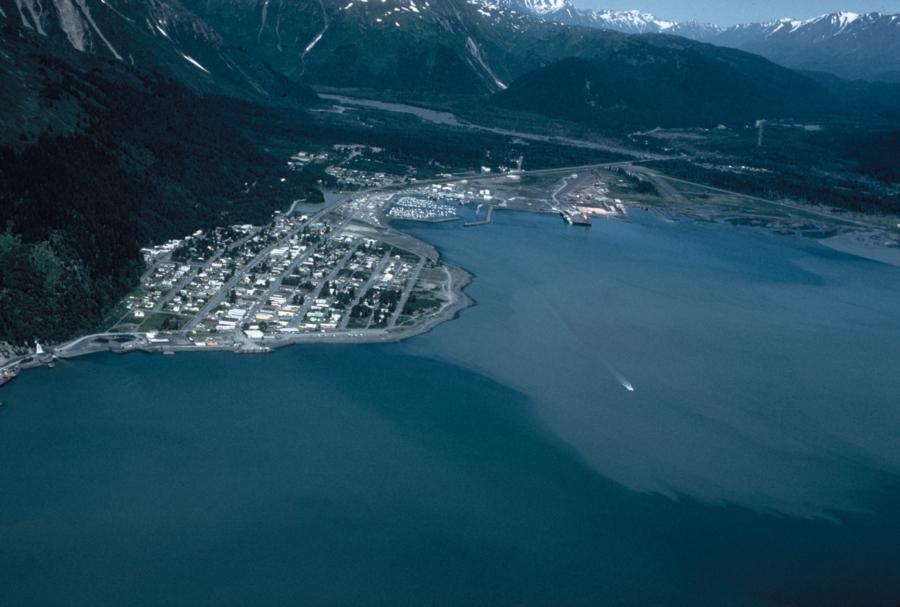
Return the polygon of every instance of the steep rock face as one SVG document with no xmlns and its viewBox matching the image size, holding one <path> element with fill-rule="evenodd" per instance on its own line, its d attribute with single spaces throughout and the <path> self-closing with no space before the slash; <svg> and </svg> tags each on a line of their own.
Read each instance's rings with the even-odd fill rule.
<svg viewBox="0 0 900 607">
<path fill-rule="evenodd" d="M 492 25 L 481 18 L 476 7 L 462 0 L 443 0 L 439 2 L 408 0 L 389 0 L 374 2 L 331 0 L 188 0 L 187 4 L 235 44 L 253 51 L 260 59 L 292 78 L 338 86 L 430 91 L 452 93 L 483 93 L 504 87 L 507 75 L 492 65 L 496 49 L 489 34 Z"/>
<path fill-rule="evenodd" d="M 21 20 L 21 26 L 43 35 L 63 35 L 75 49 L 84 52 L 100 52 L 109 54 L 117 59 L 123 59 L 113 46 L 95 21 L 87 0 L 15 0 L 15 7 Z"/>
<path fill-rule="evenodd" d="M 215 27 L 230 44 L 244 48 L 289 77 L 313 84 L 355 88 L 369 88 L 455 94 L 479 94 L 503 90 L 513 80 L 533 70 L 570 57 L 593 59 L 626 47 L 633 56 L 657 57 L 697 43 L 677 38 L 664 43 L 657 39 L 632 37 L 605 29 L 566 24 L 565 15 L 583 14 L 566 1 L 534 2 L 523 0 L 443 0 L 439 2 L 416 0 L 353 1 L 349 0 L 184 0 L 186 5 Z M 619 14 L 641 30 L 653 20 L 639 13 Z M 656 30 L 678 29 L 678 24 L 654 20 Z M 727 65 L 734 64 L 733 55 L 722 50 L 720 59 Z"/>
<path fill-rule="evenodd" d="M 800 77 L 751 55 L 706 45 L 675 36 L 631 36 L 601 28 L 566 24 L 564 18 L 579 16 L 623 23 L 636 30 L 680 31 L 684 27 L 637 12 L 617 13 L 578 10 L 566 0 L 541 1 L 519 0 L 377 0 L 115 0 L 0 0 L 7 22 L 32 35 L 63 43 L 76 50 L 164 72 L 197 90 L 278 97 L 277 88 L 288 89 L 291 81 L 343 87 L 474 95 L 503 91 L 513 80 L 568 58 L 610 62 L 624 72 L 629 64 L 637 74 L 649 64 L 657 66 L 652 76 L 658 84 L 676 78 L 697 80 L 695 88 L 708 89 L 712 105 L 726 97 L 703 81 L 704 74 L 718 85 L 755 94 L 729 101 L 733 105 L 760 102 L 759 115 L 787 109 L 790 104 L 779 106 L 772 100 L 806 91 Z M 660 88 L 629 80 L 627 94 L 660 95 Z M 675 87 L 665 93 L 680 95 L 669 105 L 676 106 L 692 92 L 684 87 Z M 859 20 L 846 17 L 835 24 L 847 31 Z M 629 106 L 640 107 L 640 99 L 632 96 Z M 699 71 L 684 70 L 694 59 Z M 805 104 L 817 102 L 802 96 Z"/>
<path fill-rule="evenodd" d="M 299 95 L 287 81 L 245 52 L 225 44 L 221 36 L 208 24 L 175 0 L 0 0 L 0 25 L 9 32 L 38 36 L 61 48 L 116 61 L 165 74 L 198 91 L 251 98 Z"/>
<path fill-rule="evenodd" d="M 192 3 L 196 10 L 242 46 L 253 46 L 264 60 L 290 76 L 327 84 L 458 93 L 479 93 L 503 88 L 507 75 L 493 66 L 493 57 L 497 50 L 491 35 L 492 24 L 484 19 L 475 6 L 460 0 L 448 0 L 438 3 L 390 0 L 375 3 L 307 0 L 213 0 Z"/>
</svg>

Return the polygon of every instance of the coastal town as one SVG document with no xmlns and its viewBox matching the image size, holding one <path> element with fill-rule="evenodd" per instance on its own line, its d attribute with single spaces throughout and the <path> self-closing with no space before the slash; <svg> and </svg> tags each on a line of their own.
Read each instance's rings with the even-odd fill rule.
<svg viewBox="0 0 900 607">
<path fill-rule="evenodd" d="M 0 360 L 0 386 L 13 380 L 23 368 L 97 352 L 160 352 L 168 356 L 183 351 L 221 350 L 249 354 L 269 352 L 278 347 L 301 343 L 359 343 L 397 341 L 432 329 L 472 303 L 462 291 L 470 278 L 466 272 L 442 262 L 435 248 L 394 228 L 390 223 L 407 221 L 433 223 L 460 221 L 466 228 L 490 224 L 495 210 L 523 210 L 557 214 L 570 223 L 591 223 L 573 220 L 573 216 L 623 216 L 626 212 L 621 200 L 612 198 L 606 185 L 590 169 L 580 175 L 549 171 L 534 172 L 535 184 L 523 186 L 521 169 L 483 170 L 478 173 L 455 177 L 448 174 L 424 181 L 376 172 L 355 170 L 337 172 L 342 191 L 331 193 L 325 203 L 316 205 L 295 200 L 286 211 L 276 211 L 266 225 L 237 224 L 202 230 L 142 249 L 146 269 L 137 288 L 120 303 L 113 322 L 103 331 Z M 297 152 L 288 163 L 293 170 L 323 159 L 324 153 Z M 362 154 L 368 149 L 346 146 L 328 153 Z"/>
<path fill-rule="evenodd" d="M 359 183 L 377 187 L 338 195 L 323 205 L 292 204 L 287 211 L 276 211 L 267 225 L 231 225 L 194 233 L 141 250 L 147 267 L 137 288 L 121 302 L 117 320 L 104 331 L 22 356 L 0 367 L 0 386 L 14 379 L 21 368 L 100 351 L 154 351 L 169 355 L 182 351 L 225 350 L 240 353 L 265 353 L 281 346 L 298 343 L 395 341 L 423 332 L 452 317 L 471 303 L 462 291 L 469 279 L 467 273 L 442 262 L 435 248 L 388 226 L 395 219 L 432 221 L 456 219 L 456 206 L 487 197 L 486 191 L 472 191 L 458 185 L 422 185 L 391 191 L 393 180 L 367 176 Z"/>
<path fill-rule="evenodd" d="M 263 226 L 237 225 L 192 235 L 143 250 L 148 269 L 139 288 L 125 300 L 123 316 L 108 332 L 137 337 L 120 345 L 125 349 L 152 344 L 167 352 L 185 348 L 225 348 L 243 352 L 268 351 L 277 346 L 308 341 L 383 341 L 397 339 L 427 328 L 434 321 L 468 304 L 460 290 L 465 274 L 442 263 L 433 248 L 387 227 L 387 217 L 396 217 L 388 210 L 395 204 L 408 204 L 408 195 L 362 192 L 346 196 L 310 214 L 293 207 L 288 213 L 276 212 L 270 224 Z"/>
<path fill-rule="evenodd" d="M 401 231 L 405 222 L 441 223 L 459 221 L 465 228 L 490 225 L 496 212 L 513 210 L 557 215 L 573 226 L 590 226 L 594 218 L 624 219 L 635 206 L 669 214 L 668 200 L 679 203 L 678 212 L 687 215 L 697 209 L 655 171 L 628 162 L 527 172 L 514 170 L 447 176 L 420 181 L 361 171 L 353 183 L 343 183 L 341 191 L 330 193 L 322 205 L 295 201 L 284 211 L 276 211 L 265 225 L 238 224 L 202 230 L 142 250 L 146 268 L 137 287 L 120 304 L 111 323 L 101 332 L 79 337 L 67 343 L 23 348 L 0 357 L 0 386 L 12 381 L 24 367 L 54 364 L 56 360 L 105 351 L 124 353 L 139 351 L 172 355 L 179 352 L 219 350 L 243 354 L 267 353 L 281 346 L 304 343 L 367 343 L 396 341 L 420 334 L 454 317 L 472 302 L 462 291 L 471 278 L 465 271 L 443 262 L 434 247 Z M 768 226 L 785 230 L 796 224 L 808 230 L 811 219 L 773 216 Z M 299 152 L 291 163 L 311 162 L 314 156 Z M 705 207 L 713 208 L 712 200 L 704 199 Z"/>
</svg>

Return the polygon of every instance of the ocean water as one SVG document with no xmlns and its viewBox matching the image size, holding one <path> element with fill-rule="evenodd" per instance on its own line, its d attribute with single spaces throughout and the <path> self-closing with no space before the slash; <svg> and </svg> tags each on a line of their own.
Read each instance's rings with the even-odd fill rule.
<svg viewBox="0 0 900 607">
<path fill-rule="evenodd" d="M 98 355 L 24 373 L 0 393 L 9 406 L 0 410 L 0 604 L 5 605 L 778 605 L 895 605 L 900 596 L 900 269 L 828 250 L 808 241 L 713 224 L 667 223 L 638 212 L 631 221 L 598 222 L 590 230 L 565 226 L 557 218 L 498 212 L 493 225 L 470 229 L 452 224 L 402 226 L 438 246 L 449 260 L 476 274 L 468 292 L 479 304 L 435 331 L 399 344 L 302 346 L 255 358 L 213 353 L 185 355 Z"/>
</svg>

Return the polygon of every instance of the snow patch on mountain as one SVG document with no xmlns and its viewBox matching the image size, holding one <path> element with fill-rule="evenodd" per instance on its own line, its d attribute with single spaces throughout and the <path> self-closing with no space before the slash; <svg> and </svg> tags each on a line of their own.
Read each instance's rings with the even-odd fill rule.
<svg viewBox="0 0 900 607">
<path fill-rule="evenodd" d="M 830 13 L 803 20 L 784 18 L 769 22 L 742 24 L 719 30 L 726 36 L 731 33 L 759 32 L 761 36 L 770 37 L 776 35 L 784 36 L 790 34 L 804 35 L 813 33 L 821 39 L 840 35 L 850 31 L 860 31 L 865 28 L 869 28 L 889 24 L 900 23 L 900 15 L 888 15 L 876 12 L 863 14 L 846 11 L 834 13 Z"/>
<path fill-rule="evenodd" d="M 834 16 L 840 26 L 840 31 L 842 31 L 849 25 L 855 22 L 859 19 L 861 15 L 851 12 L 841 12 Z"/>
<path fill-rule="evenodd" d="M 181 53 L 183 58 L 192 65 L 197 68 L 201 70 L 207 74 L 210 74 L 209 70 L 208 70 L 201 64 L 193 58 L 187 54 Z"/>
<path fill-rule="evenodd" d="M 468 0 L 473 4 L 481 6 L 484 14 L 496 17 L 515 11 L 546 21 L 605 29 L 634 34 L 653 33 L 673 34 L 695 39 L 713 42 L 720 36 L 724 39 L 734 36 L 758 35 L 765 37 L 795 34 L 801 35 L 813 30 L 822 39 L 857 31 L 864 28 L 888 24 L 900 26 L 900 16 L 874 12 L 865 14 L 848 11 L 824 14 L 810 19 L 801 20 L 786 18 L 768 22 L 743 24 L 725 28 L 711 24 L 691 21 L 681 22 L 660 18 L 650 13 L 634 10 L 623 11 L 580 9 L 569 0 Z"/>
<path fill-rule="evenodd" d="M 657 32 L 664 32 L 678 25 L 676 22 L 657 18 L 653 15 L 635 10 L 625 11 L 615 11 L 604 10 L 600 11 L 588 11 L 587 16 L 600 24 L 605 24 L 611 29 L 640 33 Z"/>
<path fill-rule="evenodd" d="M 521 7 L 533 13 L 540 15 L 544 15 L 551 14 L 569 8 L 573 8 L 568 0 L 520 0 Z"/>
</svg>

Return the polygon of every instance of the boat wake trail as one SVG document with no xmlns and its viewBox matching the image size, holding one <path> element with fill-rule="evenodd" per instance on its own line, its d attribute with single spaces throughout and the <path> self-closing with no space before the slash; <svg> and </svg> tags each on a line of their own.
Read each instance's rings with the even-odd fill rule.
<svg viewBox="0 0 900 607">
<path fill-rule="evenodd" d="M 617 380 L 627 391 L 631 392 L 635 391 L 633 384 L 614 368 L 610 365 L 607 365 L 607 367 L 611 373 Z"/>
</svg>

